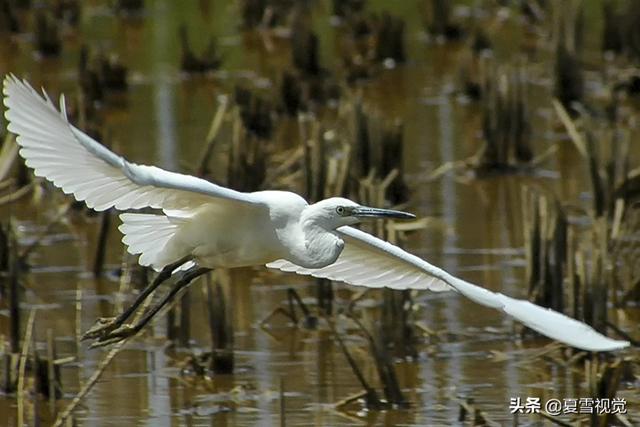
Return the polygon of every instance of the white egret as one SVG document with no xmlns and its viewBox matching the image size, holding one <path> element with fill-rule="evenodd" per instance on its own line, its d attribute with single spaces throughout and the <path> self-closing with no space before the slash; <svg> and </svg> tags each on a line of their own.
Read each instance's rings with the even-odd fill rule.
<svg viewBox="0 0 640 427">
<path fill-rule="evenodd" d="M 581 322 L 549 309 L 482 288 L 458 278 L 391 244 L 352 227 L 364 218 L 413 218 L 409 213 L 364 207 L 344 198 L 331 198 L 310 205 L 296 193 L 280 191 L 238 192 L 193 176 L 166 171 L 156 167 L 134 164 L 115 154 L 68 122 L 62 96 L 59 112 L 43 90 L 43 98 L 27 82 L 10 75 L 5 78 L 3 91 L 9 130 L 17 135 L 21 155 L 35 172 L 95 210 L 155 208 L 159 214 L 121 213 L 123 240 L 132 254 L 140 254 L 139 263 L 161 271 L 156 280 L 141 293 L 135 303 L 115 320 L 106 320 L 85 335 L 106 344 L 136 333 L 183 287 L 195 277 L 218 266 L 226 268 L 257 265 L 374 288 L 412 289 L 437 291 L 454 290 L 480 304 L 500 310 L 537 332 L 577 348 L 593 351 L 606 351 L 627 347 L 629 342 L 610 339 Z M 132 326 L 122 324 L 145 297 L 178 268 L 185 270 L 169 294 L 146 314 L 140 323 Z"/>
</svg>

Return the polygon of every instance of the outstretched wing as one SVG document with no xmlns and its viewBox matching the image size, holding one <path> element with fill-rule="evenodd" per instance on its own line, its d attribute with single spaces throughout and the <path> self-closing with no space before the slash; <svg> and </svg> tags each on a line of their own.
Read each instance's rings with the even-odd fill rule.
<svg viewBox="0 0 640 427">
<path fill-rule="evenodd" d="M 500 293 L 493 292 L 460 279 L 391 244 L 352 227 L 342 227 L 338 229 L 345 242 L 345 248 L 336 262 L 329 266 L 318 269 L 306 269 L 284 260 L 280 260 L 267 264 L 268 267 L 290 272 L 341 281 L 354 285 L 373 287 L 387 286 L 396 289 L 419 289 L 444 290 L 452 288 L 463 295 L 479 304 L 501 310 L 535 331 L 572 346 L 589 351 L 609 351 L 629 346 L 629 342 L 610 339 L 587 325 L 553 310 L 541 307 L 525 300 L 515 299 Z"/>
<path fill-rule="evenodd" d="M 117 155 L 69 123 L 66 114 L 63 96 L 60 100 L 59 112 L 45 92 L 42 97 L 25 81 L 21 81 L 11 74 L 4 79 L 4 103 L 7 108 L 5 116 L 9 123 L 8 130 L 16 134 L 21 156 L 25 158 L 27 166 L 33 168 L 36 175 L 44 177 L 68 194 L 73 194 L 77 200 L 85 202 L 89 207 L 99 211 L 114 207 L 121 210 L 148 207 L 167 210 L 181 210 L 216 201 L 221 203 L 234 202 L 256 205 L 262 204 L 250 194 L 239 192 L 219 186 L 197 177 L 171 172 L 152 166 L 134 164 Z"/>
</svg>

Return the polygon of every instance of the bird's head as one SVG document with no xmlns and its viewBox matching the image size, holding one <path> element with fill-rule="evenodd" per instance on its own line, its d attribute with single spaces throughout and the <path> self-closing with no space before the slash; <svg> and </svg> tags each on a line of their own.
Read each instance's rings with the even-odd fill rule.
<svg viewBox="0 0 640 427">
<path fill-rule="evenodd" d="M 373 218 L 414 219 L 414 215 L 409 213 L 393 210 L 368 207 L 360 205 L 348 199 L 344 198 L 335 197 L 326 199 L 308 206 L 304 214 L 305 220 L 313 222 L 322 226 L 327 229 L 336 229 L 342 226 L 355 224 L 364 219 Z"/>
</svg>

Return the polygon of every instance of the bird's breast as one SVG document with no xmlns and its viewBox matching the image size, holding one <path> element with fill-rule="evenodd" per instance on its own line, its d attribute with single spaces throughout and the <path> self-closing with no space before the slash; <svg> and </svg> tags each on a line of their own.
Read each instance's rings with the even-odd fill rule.
<svg viewBox="0 0 640 427">
<path fill-rule="evenodd" d="M 288 260 L 302 267 L 309 268 L 321 268 L 333 264 L 339 257 L 344 247 L 344 241 L 331 232 L 324 232 L 315 234 L 311 233 L 307 234 L 303 248 L 299 251 L 292 252 Z"/>
</svg>

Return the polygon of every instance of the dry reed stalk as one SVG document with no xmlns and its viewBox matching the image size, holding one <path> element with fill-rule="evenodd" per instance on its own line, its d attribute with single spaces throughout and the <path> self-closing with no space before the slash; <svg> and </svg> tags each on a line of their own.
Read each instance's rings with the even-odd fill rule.
<svg viewBox="0 0 640 427">
<path fill-rule="evenodd" d="M 67 407 L 57 417 L 53 427 L 59 427 L 63 425 L 67 419 L 85 396 L 87 395 L 102 375 L 109 364 L 120 352 L 128 341 L 128 339 L 126 339 L 115 344 L 115 345 L 109 352 L 105 358 L 101 361 L 93 375 L 89 379 Z"/>
<path fill-rule="evenodd" d="M 386 337 L 381 333 L 377 338 L 372 335 L 356 317 L 349 316 L 355 322 L 366 337 L 373 355 L 377 372 L 382 385 L 386 401 L 392 405 L 396 405 L 400 407 L 407 407 L 409 404 L 402 392 L 399 383 L 395 370 L 393 366 L 393 361 L 386 347 Z"/>
<path fill-rule="evenodd" d="M 301 146 L 302 144 L 303 156 L 303 169 L 305 177 L 305 190 L 308 196 L 313 186 L 312 180 L 314 178 L 310 172 L 312 169 L 312 158 L 310 150 L 310 129 L 311 115 L 304 113 L 298 113 L 298 124 Z"/>
<path fill-rule="evenodd" d="M 33 190 L 35 185 L 33 182 L 27 184 L 16 190 L 12 193 L 2 197 L 0 197 L 0 206 L 7 204 L 12 203 L 22 198 L 27 195 Z"/>
<path fill-rule="evenodd" d="M 94 277 L 99 277 L 103 272 L 109 233 L 111 222 L 112 212 L 111 210 L 107 210 L 101 213 L 98 237 L 96 245 L 94 262 L 92 270 Z"/>
<path fill-rule="evenodd" d="M 307 185 L 306 194 L 309 201 L 314 202 L 321 200 L 326 196 L 324 195 L 326 176 L 326 148 L 324 139 L 321 135 L 321 129 L 318 121 L 313 120 L 308 131 L 308 138 L 303 142 L 305 145 L 305 156 L 310 157 L 304 161 L 308 167 L 305 172 L 309 175 L 306 181 Z"/>
<path fill-rule="evenodd" d="M 398 64 L 406 62 L 405 35 L 405 23 L 403 19 L 384 11 L 379 18 L 375 33 L 375 59 L 380 63 L 391 60 Z"/>
<path fill-rule="evenodd" d="M 1 386 L 4 393 L 11 393 L 13 388 L 13 380 L 12 375 L 13 371 L 13 355 L 7 348 L 7 344 L 6 340 L 4 336 L 0 336 L 0 354 L 2 357 L 2 375 L 3 381 Z"/>
<path fill-rule="evenodd" d="M 310 78 L 319 76 L 322 71 L 319 61 L 320 57 L 319 52 L 319 38 L 311 28 L 310 17 L 308 13 L 299 8 L 293 17 L 291 40 L 291 56 L 292 62 L 296 70 L 304 77 Z"/>
<path fill-rule="evenodd" d="M 585 158 L 587 157 L 587 144 L 575 123 L 567 111 L 567 110 L 558 99 L 554 98 L 551 102 L 556 113 L 561 122 L 579 153 Z"/>
<path fill-rule="evenodd" d="M 179 314 L 180 318 L 179 321 L 179 325 L 177 333 L 177 340 L 180 346 L 185 348 L 189 347 L 191 319 L 190 320 L 191 308 L 191 295 L 188 289 L 183 294 L 180 300 L 179 305 Z"/>
<path fill-rule="evenodd" d="M 181 44 L 181 71 L 187 73 L 204 73 L 213 71 L 219 68 L 222 62 L 222 59 L 218 52 L 216 41 L 214 37 L 209 38 L 209 43 L 205 49 L 200 55 L 196 55 L 192 50 L 189 42 L 186 24 L 182 24 L 178 30 L 178 34 Z"/>
<path fill-rule="evenodd" d="M 458 24 L 454 23 L 451 18 L 452 16 L 452 2 L 445 0 L 427 0 L 426 6 L 423 10 L 425 25 L 428 33 L 437 40 L 441 40 L 446 41 L 459 39 L 462 35 L 462 31 Z"/>
<path fill-rule="evenodd" d="M 18 157 L 18 146 L 15 142 L 15 138 L 13 134 L 7 133 L 5 137 L 4 136 L 4 141 L 0 150 L 0 182 L 1 182 L 8 178 L 12 168 L 15 162 Z"/>
<path fill-rule="evenodd" d="M 299 320 L 296 309 L 296 304 L 302 313 L 303 320 L 303 327 L 307 329 L 316 329 L 317 327 L 318 319 L 311 311 L 300 296 L 296 290 L 292 288 L 287 288 L 287 308 L 278 307 L 271 311 L 260 323 L 260 327 L 266 332 L 269 332 L 265 328 L 271 319 L 275 317 L 276 314 L 280 314 L 288 318 L 295 326 L 299 326 Z"/>
<path fill-rule="evenodd" d="M 339 408 L 345 406 L 346 406 L 358 400 L 366 397 L 367 395 L 367 391 L 363 390 L 347 397 L 342 399 L 332 405 L 336 408 Z M 357 421 L 362 421 L 359 419 L 357 419 Z"/>
<path fill-rule="evenodd" d="M 82 330 L 82 299 L 83 291 L 79 281 L 77 281 L 76 287 L 74 308 L 75 314 L 75 326 L 74 331 L 75 335 L 76 351 L 80 348 L 81 344 Z"/>
<path fill-rule="evenodd" d="M 369 385 L 364 376 L 360 368 L 350 353 L 341 337 L 337 332 L 333 323 L 329 318 L 325 317 L 327 324 L 333 335 L 336 339 L 346 359 L 364 390 L 364 395 L 366 407 L 370 409 L 382 409 L 385 405 L 379 398 L 377 393 L 374 388 Z"/>
<path fill-rule="evenodd" d="M 123 250 L 121 265 L 121 274 L 119 280 L 119 284 L 114 305 L 114 313 L 121 313 L 124 309 L 124 305 L 126 301 L 126 295 L 131 291 L 133 275 L 132 274 L 132 265 L 130 261 L 131 255 L 125 250 Z"/>
<path fill-rule="evenodd" d="M 552 44 L 555 50 L 554 75 L 554 94 L 564 106 L 574 113 L 573 103 L 581 102 L 584 96 L 585 87 L 582 66 L 580 59 L 583 45 L 584 21 L 584 9 L 582 0 L 553 1 L 552 6 L 553 27 L 552 32 Z"/>
<path fill-rule="evenodd" d="M 268 175 L 265 180 L 265 187 L 281 186 L 286 187 L 293 187 L 298 179 L 292 179 L 291 176 L 296 176 L 302 172 L 298 166 L 304 154 L 304 150 L 302 146 L 298 146 L 292 150 L 288 150 L 284 152 L 282 157 L 275 155 L 274 156 L 277 165 L 267 171 Z"/>
<path fill-rule="evenodd" d="M 14 231 L 10 222 L 6 229 L 7 256 L 6 257 L 7 264 L 9 300 L 10 339 L 12 353 L 18 353 L 20 346 L 20 326 L 21 322 L 20 301 L 20 284 L 19 280 L 20 270 L 19 260 L 17 256 L 17 250 L 18 246 Z"/>
<path fill-rule="evenodd" d="M 220 98 L 220 104 L 213 118 L 205 140 L 205 147 L 198 162 L 198 166 L 196 169 L 196 174 L 201 177 L 207 173 L 207 165 L 209 164 L 213 151 L 217 137 L 222 126 L 223 121 L 227 112 L 228 104 L 229 104 L 228 97 L 224 96 Z"/>
<path fill-rule="evenodd" d="M 227 182 L 228 186 L 240 191 L 256 191 L 264 184 L 266 173 L 266 161 L 267 157 L 266 146 L 273 130 L 273 125 L 271 121 L 271 107 L 269 103 L 247 91 L 238 90 L 239 92 L 236 96 L 238 105 L 233 111 L 233 131 L 227 173 Z"/>
<path fill-rule="evenodd" d="M 478 163 L 474 166 L 477 174 L 503 173 L 521 169 L 526 166 L 530 166 L 534 156 L 531 145 L 531 131 L 529 123 L 528 82 L 525 64 L 518 64 L 514 66 L 499 66 L 491 65 L 490 70 L 485 75 L 482 92 L 482 126 L 484 145 L 478 157 Z"/>
<path fill-rule="evenodd" d="M 568 280 L 567 287 L 567 312 L 574 318 L 579 318 L 579 306 L 580 308 L 579 300 L 580 292 L 579 283 L 577 279 L 577 270 L 575 254 L 577 250 L 576 247 L 576 234 L 573 227 L 568 227 L 567 244 L 567 264 L 566 276 Z"/>
<path fill-rule="evenodd" d="M 279 380 L 279 395 L 280 403 L 279 407 L 280 423 L 280 427 L 286 427 L 286 410 L 285 395 L 285 391 L 284 378 L 281 376 Z"/>
<path fill-rule="evenodd" d="M 233 374 L 235 362 L 233 349 L 234 345 L 233 316 L 231 310 L 231 305 L 227 303 L 229 299 L 228 290 L 231 283 L 222 284 L 219 275 L 215 274 L 215 281 L 212 287 L 212 274 L 206 275 L 206 286 L 203 287 L 208 315 L 211 343 L 211 351 L 210 368 L 214 373 L 221 374 Z"/>
<path fill-rule="evenodd" d="M 369 118 L 365 111 L 364 107 L 360 98 L 356 98 L 351 105 L 353 117 L 352 122 L 352 137 L 354 149 L 354 155 L 352 159 L 354 163 L 352 167 L 354 174 L 358 179 L 369 175 L 373 166 L 373 162 L 371 150 L 371 140 L 369 126 Z"/>
<path fill-rule="evenodd" d="M 342 161 L 338 167 L 338 170 L 335 182 L 331 194 L 346 194 L 348 173 L 352 150 L 350 145 L 344 143 L 343 150 Z"/>
<path fill-rule="evenodd" d="M 18 373 L 17 402 L 17 426 L 24 426 L 24 392 L 26 368 L 27 358 L 31 341 L 36 312 L 36 309 L 31 309 L 29 315 L 24 338 L 20 355 Z"/>
<path fill-rule="evenodd" d="M 6 189 L 14 186 L 16 182 L 15 178 L 9 178 L 2 181 L 0 181 L 0 191 L 2 191 Z"/>
<path fill-rule="evenodd" d="M 49 328 L 47 331 L 47 375 L 49 380 L 47 384 L 48 388 L 49 408 L 52 415 L 55 415 L 56 397 L 56 385 L 57 377 L 55 373 L 55 352 L 53 336 L 52 330 Z"/>
</svg>

